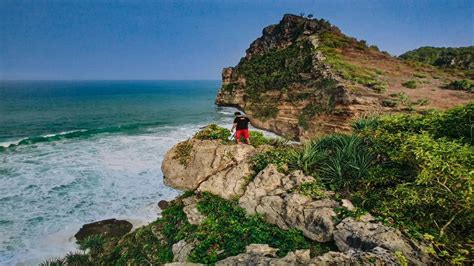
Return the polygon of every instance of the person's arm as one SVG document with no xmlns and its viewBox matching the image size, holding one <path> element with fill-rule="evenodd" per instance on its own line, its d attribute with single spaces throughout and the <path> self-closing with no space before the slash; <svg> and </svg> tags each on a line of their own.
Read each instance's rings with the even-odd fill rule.
<svg viewBox="0 0 474 266">
<path fill-rule="evenodd" d="M 233 123 L 233 125 L 231 131 L 232 132 L 233 132 L 237 125 L 237 123 Z"/>
</svg>

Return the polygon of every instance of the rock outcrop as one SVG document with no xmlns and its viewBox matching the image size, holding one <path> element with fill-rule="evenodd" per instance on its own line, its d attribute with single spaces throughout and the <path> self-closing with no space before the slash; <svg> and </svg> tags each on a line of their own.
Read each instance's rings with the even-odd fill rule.
<svg viewBox="0 0 474 266">
<path fill-rule="evenodd" d="M 243 194 L 247 178 L 253 174 L 247 161 L 248 158 L 255 153 L 255 148 L 249 145 L 222 145 L 218 140 L 204 140 L 192 139 L 187 141 L 187 154 L 183 154 L 182 147 L 182 143 L 177 144 L 166 154 L 162 164 L 162 169 L 164 176 L 164 183 L 171 187 L 182 190 L 190 190 L 207 191 L 227 199 Z M 181 156 L 186 156 L 187 160 L 182 160 Z"/>
<path fill-rule="evenodd" d="M 359 265 L 363 265 L 367 264 L 372 265 L 394 265 L 399 264 L 399 261 L 391 254 L 382 248 L 376 248 L 369 252 L 363 252 L 354 250 L 350 250 L 346 252 L 328 252 L 323 255 L 312 258 L 310 256 L 310 250 L 297 250 L 293 252 L 289 252 L 285 257 L 279 258 L 276 255 L 277 249 L 272 248 L 267 245 L 257 244 L 252 244 L 246 247 L 246 252 L 235 256 L 229 257 L 216 263 L 216 265 Z"/>
<path fill-rule="evenodd" d="M 382 248 L 393 253 L 400 252 L 404 255 L 411 264 L 426 264 L 433 261 L 420 246 L 402 235 L 400 231 L 394 228 L 385 226 L 372 220 L 373 221 L 358 221 L 351 217 L 349 217 L 340 222 L 336 227 L 334 234 L 334 239 L 339 250 L 344 252 L 350 250 L 371 251 L 375 248 Z"/>
<path fill-rule="evenodd" d="M 79 242 L 90 236 L 99 235 L 106 238 L 115 237 L 120 237 L 130 232 L 133 226 L 131 223 L 125 220 L 109 219 L 95 222 L 83 225 L 79 231 L 74 236 Z"/>
<path fill-rule="evenodd" d="M 247 213 L 252 214 L 258 213 L 263 215 L 268 222 L 275 224 L 283 229 L 296 228 L 301 230 L 307 238 L 321 242 L 331 241 L 334 227 L 334 216 L 336 215 L 333 209 L 340 204 L 330 199 L 313 200 L 307 196 L 302 195 L 297 192 L 298 186 L 302 184 L 315 181 L 313 177 L 306 176 L 300 171 L 296 171 L 287 176 L 278 172 L 277 168 L 274 165 L 270 164 L 256 176 L 254 180 L 248 184 L 245 194 L 239 200 L 239 205 L 246 210 Z"/>
<path fill-rule="evenodd" d="M 177 150 L 180 144 L 176 145 L 166 156 L 163 167 L 167 182 L 175 187 L 195 191 L 199 194 L 180 199 L 184 205 L 183 210 L 190 224 L 199 225 L 207 218 L 197 208 L 201 192 L 208 192 L 227 199 L 238 200 L 238 204 L 248 215 L 259 214 L 267 221 L 285 230 L 292 228 L 298 229 L 309 239 L 319 242 L 327 242 L 334 241 L 340 252 L 330 252 L 318 257 L 310 258 L 309 251 L 295 251 L 282 258 L 276 258 L 276 249 L 265 245 L 252 245 L 247 247 L 247 252 L 216 263 L 221 265 L 226 264 L 238 265 L 249 264 L 262 264 L 267 265 L 282 264 L 346 264 L 369 263 L 378 265 L 395 264 L 400 257 L 412 264 L 427 264 L 434 261 L 420 245 L 408 239 L 398 230 L 379 223 L 368 213 L 357 218 L 349 217 L 338 217 L 336 209 L 341 207 L 353 212 L 357 208 L 348 200 L 335 201 L 333 192 L 322 190 L 312 197 L 302 194 L 302 185 L 317 182 L 314 178 L 306 175 L 301 171 L 294 171 L 288 174 L 280 173 L 275 165 L 270 164 L 252 179 L 253 174 L 248 158 L 257 151 L 249 145 L 227 145 L 214 141 L 192 139 L 186 165 L 175 154 L 182 154 Z M 193 242 L 182 241 L 174 244 L 175 261 L 184 262 L 193 247 Z M 173 167 L 177 167 L 180 171 L 172 171 Z M 203 169 L 202 174 L 198 169 Z"/>
</svg>

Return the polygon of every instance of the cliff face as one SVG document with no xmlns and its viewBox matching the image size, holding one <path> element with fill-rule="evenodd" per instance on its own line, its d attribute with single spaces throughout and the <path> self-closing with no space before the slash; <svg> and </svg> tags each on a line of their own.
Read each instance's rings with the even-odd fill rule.
<svg viewBox="0 0 474 266">
<path fill-rule="evenodd" d="M 332 26 L 325 20 L 310 19 L 293 15 L 285 15 L 279 23 L 264 28 L 262 36 L 253 42 L 247 50 L 245 55 L 235 67 L 224 68 L 222 72 L 222 86 L 217 95 L 216 104 L 222 106 L 232 106 L 243 110 L 250 118 L 253 125 L 294 139 L 305 140 L 320 134 L 349 131 L 351 122 L 354 118 L 374 113 L 413 110 L 415 106 L 446 108 L 458 103 L 464 103 L 472 97 L 459 92 L 440 91 L 442 84 L 456 78 L 450 74 L 441 72 L 429 66 L 413 66 L 378 50 L 375 46 L 368 47 L 366 43 L 344 35 L 337 27 Z M 418 79 L 414 81 L 422 84 L 415 93 L 402 85 L 413 78 Z M 422 78 L 416 78 L 415 73 Z M 434 95 L 433 90 L 439 91 Z"/>
</svg>

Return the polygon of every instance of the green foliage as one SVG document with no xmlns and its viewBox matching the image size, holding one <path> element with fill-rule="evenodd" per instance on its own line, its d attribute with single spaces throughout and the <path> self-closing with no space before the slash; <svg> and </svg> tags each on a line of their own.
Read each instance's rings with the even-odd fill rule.
<svg viewBox="0 0 474 266">
<path fill-rule="evenodd" d="M 313 117 L 317 115 L 325 112 L 325 107 L 317 104 L 311 103 L 304 107 L 301 113 L 298 118 L 298 124 L 306 130 L 310 127 L 309 126 L 308 121 L 312 119 Z"/>
<path fill-rule="evenodd" d="M 333 32 L 326 32 L 320 35 L 320 44 L 317 49 L 323 53 L 326 57 L 325 62 L 332 66 L 343 78 L 368 87 L 375 84 L 384 84 L 378 80 L 376 70 L 361 66 L 356 65 L 349 62 L 345 59 L 341 53 L 341 49 L 351 46 L 359 47 L 362 50 L 367 48 L 365 43 L 358 42 L 352 38 Z M 383 86 L 378 86 L 379 89 L 383 90 Z"/>
<path fill-rule="evenodd" d="M 351 125 L 353 129 L 357 132 L 364 131 L 362 130 L 372 129 L 376 127 L 377 127 L 379 121 L 377 116 L 370 116 L 368 117 L 362 118 L 355 121 Z"/>
<path fill-rule="evenodd" d="M 428 64 L 439 67 L 454 68 L 465 69 L 465 70 L 474 68 L 474 63 L 472 60 L 474 57 L 474 46 L 468 46 L 470 47 L 450 48 L 422 47 L 405 53 L 399 56 L 403 59 L 420 62 Z"/>
<path fill-rule="evenodd" d="M 457 80 L 450 83 L 445 86 L 445 88 L 455 90 L 464 90 L 470 92 L 474 92 L 474 81 L 464 79 L 462 80 Z"/>
<path fill-rule="evenodd" d="M 473 144 L 474 138 L 474 102 L 453 108 L 445 112 L 435 111 L 430 111 L 423 115 L 412 115 L 400 114 L 381 117 L 379 121 L 380 128 L 382 128 L 386 131 L 392 133 L 410 133 L 408 134 L 419 133 L 425 131 L 432 135 L 435 138 L 445 137 L 451 139 Z"/>
<path fill-rule="evenodd" d="M 53 258 L 38 264 L 41 266 L 61 266 L 66 265 L 64 261 L 64 259 L 60 258 Z"/>
<path fill-rule="evenodd" d="M 233 83 L 230 83 L 222 85 L 222 90 L 228 92 L 232 92 L 235 86 Z"/>
<path fill-rule="evenodd" d="M 403 83 L 402 82 L 402 86 L 407 87 L 405 88 L 416 89 L 418 85 L 416 80 L 409 80 L 407 81 Z"/>
<path fill-rule="evenodd" d="M 399 105 L 399 102 L 393 99 L 384 99 L 382 102 L 382 106 L 389 107 L 395 107 Z"/>
<path fill-rule="evenodd" d="M 388 85 L 386 83 L 382 82 L 374 82 L 376 83 L 371 83 L 367 85 L 373 90 L 378 93 L 382 93 L 388 90 Z"/>
<path fill-rule="evenodd" d="M 245 246 L 252 243 L 266 243 L 271 246 L 279 249 L 278 254 L 280 256 L 286 255 L 287 252 L 299 249 L 309 248 L 309 243 L 300 231 L 293 229 L 286 231 L 266 222 L 260 216 L 247 216 L 244 210 L 238 206 L 235 202 L 227 201 L 208 193 L 203 193 L 201 201 L 198 204 L 198 210 L 207 217 L 204 221 L 198 228 L 194 235 L 198 242 L 195 248 L 190 254 L 189 259 L 192 262 L 210 264 L 226 257 L 236 255 L 245 251 Z"/>
<path fill-rule="evenodd" d="M 292 84 L 301 81 L 300 73 L 311 73 L 312 65 L 312 44 L 306 41 L 295 43 L 286 48 L 272 51 L 261 55 L 257 55 L 248 60 L 243 61 L 240 66 L 239 71 L 245 76 L 247 89 L 248 96 L 257 103 L 261 94 L 271 90 L 279 90 L 287 88 Z"/>
<path fill-rule="evenodd" d="M 355 135 L 331 135 L 308 142 L 300 150 L 293 154 L 290 164 L 292 168 L 302 169 L 308 174 L 315 176 L 319 176 L 324 183 L 333 189 L 339 189 L 358 182 L 368 172 L 373 160 L 373 155 L 368 149 L 363 140 Z"/>
<path fill-rule="evenodd" d="M 277 115 L 279 110 L 278 110 L 275 103 L 271 103 L 267 101 L 262 101 L 258 100 L 258 101 L 252 103 L 249 108 L 252 112 L 255 117 L 259 119 L 264 121 L 271 118 L 275 118 Z"/>
<path fill-rule="evenodd" d="M 176 148 L 176 153 L 173 157 L 173 159 L 178 159 L 181 165 L 187 166 L 191 157 L 191 153 L 193 149 L 193 145 L 191 141 L 189 140 L 184 141 L 179 143 L 178 144 Z"/>
<path fill-rule="evenodd" d="M 87 254 L 80 252 L 70 252 L 65 256 L 64 261 L 64 262 L 66 265 L 75 266 L 91 266 L 95 265 L 90 259 L 90 258 Z"/>
<path fill-rule="evenodd" d="M 92 235 L 79 242 L 80 249 L 85 251 L 85 250 L 89 249 L 91 254 L 97 254 L 103 251 L 104 246 L 106 242 L 106 239 L 101 235 Z"/>
<path fill-rule="evenodd" d="M 269 138 L 265 137 L 263 133 L 258 131 L 250 131 L 250 137 L 252 146 L 257 147 L 264 145 L 267 145 L 273 143 L 273 140 Z"/>
<path fill-rule="evenodd" d="M 214 124 L 210 124 L 195 134 L 193 138 L 203 140 L 217 140 L 228 141 L 229 137 L 231 136 L 231 132 L 228 129 L 217 126 L 219 125 Z"/>
<path fill-rule="evenodd" d="M 472 190 L 474 189 L 474 150 L 472 146 L 472 134 L 474 111 L 473 102 L 444 112 L 434 111 L 428 112 L 424 115 L 396 115 L 379 117 L 376 126 L 362 128 L 362 134 L 371 144 L 370 149 L 379 158 L 357 186 L 347 186 L 355 203 L 374 214 L 379 216 L 393 225 L 398 226 L 413 237 L 424 238 L 429 234 L 433 253 L 454 263 L 465 259 L 466 253 L 469 254 L 467 243 L 472 242 L 472 229 L 469 225 L 473 223 L 474 217 Z"/>
<path fill-rule="evenodd" d="M 267 151 L 260 153 L 253 156 L 250 161 L 253 170 L 257 173 L 261 171 L 266 168 L 268 164 L 273 164 L 277 166 L 278 170 L 284 172 L 287 164 L 289 163 L 292 157 L 292 153 L 290 149 L 284 148 L 274 148 Z"/>
<path fill-rule="evenodd" d="M 327 196 L 326 191 L 320 181 L 315 181 L 313 182 L 305 183 L 301 184 L 298 188 L 299 193 L 300 193 L 309 197 L 316 200 L 319 199 L 326 198 Z"/>
<path fill-rule="evenodd" d="M 183 204 L 178 201 L 172 203 L 167 209 L 162 212 L 162 217 L 149 225 L 138 228 L 132 233 L 125 236 L 110 249 L 106 250 L 101 254 L 94 258 L 95 262 L 113 265 L 131 265 L 154 264 L 159 265 L 167 262 L 171 262 L 173 258 L 172 245 L 180 240 L 185 238 L 196 230 L 196 226 L 189 224 L 186 215 L 183 211 Z"/>
</svg>

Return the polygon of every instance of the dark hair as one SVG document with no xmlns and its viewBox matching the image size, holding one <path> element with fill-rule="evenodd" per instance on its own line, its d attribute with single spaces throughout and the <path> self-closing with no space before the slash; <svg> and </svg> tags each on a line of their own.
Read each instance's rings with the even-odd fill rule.
<svg viewBox="0 0 474 266">
<path fill-rule="evenodd" d="M 234 115 L 237 115 L 235 116 L 240 115 L 241 115 L 241 112 L 235 112 Z"/>
</svg>

